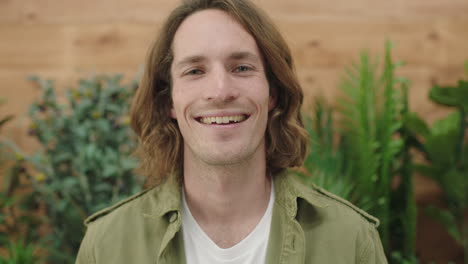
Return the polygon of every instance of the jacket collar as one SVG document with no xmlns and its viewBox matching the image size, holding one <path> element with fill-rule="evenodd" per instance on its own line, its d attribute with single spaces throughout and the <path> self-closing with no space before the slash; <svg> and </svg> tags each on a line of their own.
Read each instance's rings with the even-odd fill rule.
<svg viewBox="0 0 468 264">
<path fill-rule="evenodd" d="M 161 217 L 171 213 L 175 212 L 179 213 L 181 209 L 181 186 L 182 186 L 179 175 L 177 173 L 173 173 L 166 178 L 165 181 L 153 188 L 151 195 L 153 199 L 149 206 L 143 211 L 145 216 L 150 217 Z"/>
<path fill-rule="evenodd" d="M 298 207 L 298 199 L 303 199 L 312 206 L 322 208 L 328 206 L 327 201 L 323 198 L 314 189 L 304 185 L 296 177 L 296 176 L 286 170 L 283 170 L 273 176 L 275 191 L 276 202 L 280 205 L 285 208 L 287 215 L 291 218 L 296 218 Z M 144 215 L 152 217 L 161 217 L 172 212 L 180 213 L 181 207 L 181 177 L 176 173 L 171 175 L 162 183 L 154 188 L 152 195 L 158 199 L 153 199 L 154 203 L 146 209 Z"/>
<path fill-rule="evenodd" d="M 305 201 L 314 207 L 323 208 L 328 206 L 327 201 L 316 191 L 300 182 L 295 175 L 285 170 L 274 176 L 275 189 L 276 193 L 276 202 L 286 210 L 287 215 L 291 218 L 295 218 L 297 214 L 299 198 Z"/>
</svg>

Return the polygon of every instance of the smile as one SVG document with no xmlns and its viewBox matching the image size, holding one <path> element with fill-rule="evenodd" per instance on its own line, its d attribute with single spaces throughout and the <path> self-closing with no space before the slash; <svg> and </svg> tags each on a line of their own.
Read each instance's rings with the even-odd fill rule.
<svg viewBox="0 0 468 264">
<path fill-rule="evenodd" d="M 200 122 L 200 123 L 207 124 L 221 124 L 219 125 L 228 124 L 239 123 L 246 120 L 249 117 L 246 115 L 234 115 L 232 116 L 222 116 L 214 117 L 216 116 L 210 117 L 201 117 L 196 120 Z"/>
</svg>

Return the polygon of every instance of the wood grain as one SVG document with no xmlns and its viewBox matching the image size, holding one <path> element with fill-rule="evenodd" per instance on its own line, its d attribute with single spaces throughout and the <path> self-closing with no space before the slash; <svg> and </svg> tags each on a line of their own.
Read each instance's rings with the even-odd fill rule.
<svg viewBox="0 0 468 264">
<path fill-rule="evenodd" d="M 129 22 L 161 22 L 179 1 L 125 0 L 101 0 L 97 1 L 87 0 L 76 1 L 68 0 L 0 0 L 0 22 L 45 23 L 104 23 L 125 21 Z M 314 0 L 256 0 L 255 3 L 277 19 L 282 18 L 293 20 L 303 20 L 311 17 L 332 18 L 366 19 L 371 17 L 397 19 L 406 18 L 416 19 L 421 18 L 452 17 L 466 17 L 468 10 L 468 1 L 464 0 L 419 0 L 415 1 L 399 0 L 338 0 L 334 1 Z"/>
<path fill-rule="evenodd" d="M 338 84 L 344 68 L 359 57 L 360 52 L 365 49 L 372 54 L 382 56 L 386 39 L 394 42 L 393 54 L 395 59 L 407 63 L 396 72 L 411 81 L 409 98 L 411 109 L 421 114 L 431 123 L 447 114 L 447 110 L 430 102 L 427 95 L 432 84 L 453 84 L 464 75 L 463 64 L 468 58 L 468 0 L 337 0 L 333 1 L 315 0 L 254 0 L 277 24 L 289 44 L 295 59 L 297 73 L 305 94 L 305 108 L 310 109 L 315 96 L 323 96 L 333 104 L 339 94 Z M 147 0 L 0 0 L 0 97 L 8 99 L 8 103 L 0 108 L 0 117 L 11 113 L 17 117 L 0 132 L 16 142 L 20 147 L 29 151 L 37 149 L 37 143 L 27 136 L 28 121 L 26 113 L 30 103 L 38 98 L 40 92 L 24 79 L 33 74 L 56 80 L 59 96 L 80 77 L 96 73 L 124 73 L 127 78 L 135 77 L 143 64 L 148 49 L 162 22 L 179 1 Z M 439 252 L 440 258 L 433 254 L 421 254 L 425 260 L 431 259 L 445 261 L 453 254 L 438 245 L 423 244 L 430 238 L 418 239 L 418 252 Z M 419 181 L 415 191 L 418 197 L 439 195 L 432 189 L 425 189 L 429 184 Z"/>
</svg>

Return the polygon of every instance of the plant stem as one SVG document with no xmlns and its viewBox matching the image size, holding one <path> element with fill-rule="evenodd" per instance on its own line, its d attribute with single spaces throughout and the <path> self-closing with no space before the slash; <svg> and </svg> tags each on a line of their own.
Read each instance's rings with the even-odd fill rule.
<svg viewBox="0 0 468 264">
<path fill-rule="evenodd" d="M 460 135 L 459 144 L 457 145 L 458 161 L 460 165 L 464 162 L 464 154 L 465 131 L 468 126 L 468 124 L 465 120 L 466 116 L 465 109 L 462 107 L 460 107 Z M 464 249 L 464 264 L 468 264 L 468 229 L 465 222 L 465 217 L 464 213 L 465 207 L 464 209 L 462 205 L 461 212 L 461 227 L 462 241 L 462 245 Z M 468 169 L 468 168 L 464 168 L 464 169 Z"/>
<path fill-rule="evenodd" d="M 466 115 L 465 111 L 463 107 L 460 107 L 459 112 L 460 110 L 460 121 L 459 140 L 458 139 L 459 144 L 457 145 L 456 154 L 456 160 L 459 164 L 463 163 L 464 159 L 464 145 L 465 137 L 466 123 L 465 121 Z"/>
<path fill-rule="evenodd" d="M 468 229 L 464 220 L 464 214 L 462 217 L 461 227 L 462 233 L 462 245 L 464 249 L 464 263 L 467 264 L 468 264 Z"/>
</svg>

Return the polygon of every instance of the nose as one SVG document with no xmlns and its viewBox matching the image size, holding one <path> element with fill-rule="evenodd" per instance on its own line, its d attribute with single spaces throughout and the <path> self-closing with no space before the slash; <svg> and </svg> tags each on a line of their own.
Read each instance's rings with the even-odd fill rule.
<svg viewBox="0 0 468 264">
<path fill-rule="evenodd" d="M 236 87 L 236 83 L 230 75 L 228 71 L 223 67 L 219 67 L 213 70 L 209 76 L 207 85 L 206 90 L 205 99 L 214 103 L 225 103 L 230 102 L 236 100 L 239 96 L 239 91 Z"/>
</svg>

